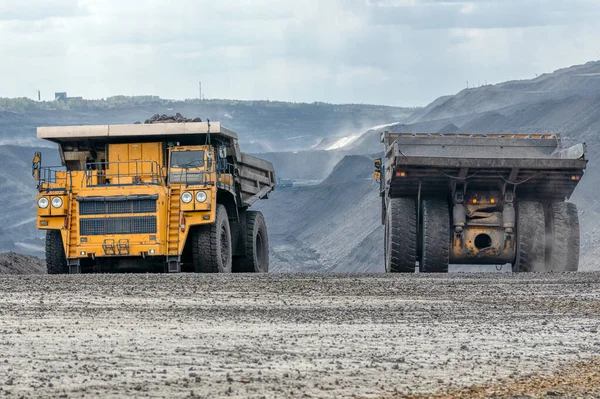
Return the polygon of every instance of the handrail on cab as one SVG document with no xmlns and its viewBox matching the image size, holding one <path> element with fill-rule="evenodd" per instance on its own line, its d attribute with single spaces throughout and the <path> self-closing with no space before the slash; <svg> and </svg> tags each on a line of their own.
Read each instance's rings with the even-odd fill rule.
<svg viewBox="0 0 600 399">
<path fill-rule="evenodd" d="M 122 161 L 120 162 L 94 162 L 86 163 L 85 170 L 86 186 L 91 187 L 109 185 L 117 186 L 144 185 L 165 185 L 165 180 L 160 165 L 155 161 Z"/>
<path fill-rule="evenodd" d="M 40 167 L 36 168 L 36 173 L 33 177 L 37 177 L 37 187 L 39 192 L 51 192 L 49 191 L 57 192 L 61 191 L 64 192 L 72 190 L 72 172 L 67 170 L 65 166 L 60 166 Z"/>
</svg>

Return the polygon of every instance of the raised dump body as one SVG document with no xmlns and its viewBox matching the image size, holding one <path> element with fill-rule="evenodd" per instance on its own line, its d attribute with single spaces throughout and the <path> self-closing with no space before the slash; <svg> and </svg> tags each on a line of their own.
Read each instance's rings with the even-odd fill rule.
<svg viewBox="0 0 600 399">
<path fill-rule="evenodd" d="M 381 183 L 380 188 L 382 199 L 382 221 L 385 226 L 385 247 L 386 271 L 391 272 L 413 272 L 417 261 L 421 272 L 446 272 L 450 263 L 465 264 L 513 264 L 513 271 L 560 271 L 577 270 L 579 251 L 579 226 L 577 210 L 574 204 L 567 202 L 583 175 L 587 163 L 585 143 L 562 149 L 560 135 L 516 135 L 410 134 L 384 132 L 381 137 L 385 147 L 385 162 L 376 159 L 375 174 Z"/>
<path fill-rule="evenodd" d="M 163 271 L 229 272 L 234 271 L 263 272 L 268 271 L 268 242 L 265 222 L 261 213 L 247 210 L 253 203 L 268 196 L 275 186 L 275 173 L 271 163 L 240 152 L 236 134 L 215 122 L 189 122 L 118 125 L 38 127 L 38 137 L 58 143 L 63 167 L 42 169 L 40 153 L 34 160 L 34 175 L 38 181 L 38 227 L 47 230 L 46 256 L 49 273 L 141 269 Z"/>
</svg>

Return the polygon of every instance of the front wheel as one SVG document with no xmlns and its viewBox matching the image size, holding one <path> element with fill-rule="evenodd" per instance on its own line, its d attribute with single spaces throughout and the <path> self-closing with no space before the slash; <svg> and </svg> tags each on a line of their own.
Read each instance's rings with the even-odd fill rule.
<svg viewBox="0 0 600 399">
<path fill-rule="evenodd" d="M 47 230 L 46 235 L 45 250 L 47 273 L 50 274 L 68 274 L 69 270 L 62 239 L 62 235 L 60 230 Z"/>
<path fill-rule="evenodd" d="M 195 226 L 192 237 L 193 241 L 192 246 L 194 268 L 197 273 L 232 273 L 232 251 L 230 226 L 228 216 L 226 209 L 223 205 L 218 205 L 216 212 L 216 219 L 214 224 L 203 226 Z"/>
</svg>

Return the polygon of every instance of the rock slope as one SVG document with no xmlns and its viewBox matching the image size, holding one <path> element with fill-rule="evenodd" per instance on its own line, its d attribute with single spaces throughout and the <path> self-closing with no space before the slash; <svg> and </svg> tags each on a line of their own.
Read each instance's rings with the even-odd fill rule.
<svg viewBox="0 0 600 399">
<path fill-rule="evenodd" d="M 0 253 L 0 274 L 45 274 L 46 272 L 45 262 L 41 259 L 33 256 L 26 255 L 10 252 L 12 253 Z"/>
</svg>

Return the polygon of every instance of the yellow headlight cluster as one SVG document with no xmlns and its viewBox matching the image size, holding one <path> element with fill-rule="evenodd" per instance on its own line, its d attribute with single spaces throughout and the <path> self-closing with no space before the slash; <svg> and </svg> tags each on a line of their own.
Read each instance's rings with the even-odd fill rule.
<svg viewBox="0 0 600 399">
<path fill-rule="evenodd" d="M 51 201 L 47 200 L 49 199 L 45 197 L 40 197 L 38 200 L 38 204 L 39 208 L 46 209 L 50 204 L 55 208 L 60 208 L 63 206 L 63 202 L 62 198 L 58 197 L 53 197 Z"/>
<path fill-rule="evenodd" d="M 185 191 L 181 196 L 181 201 L 186 204 L 190 203 L 193 200 L 194 196 L 192 193 L 193 192 L 189 192 Z M 195 194 L 195 198 L 197 202 L 202 203 L 206 201 L 207 199 L 207 195 L 205 191 L 197 191 Z"/>
</svg>

